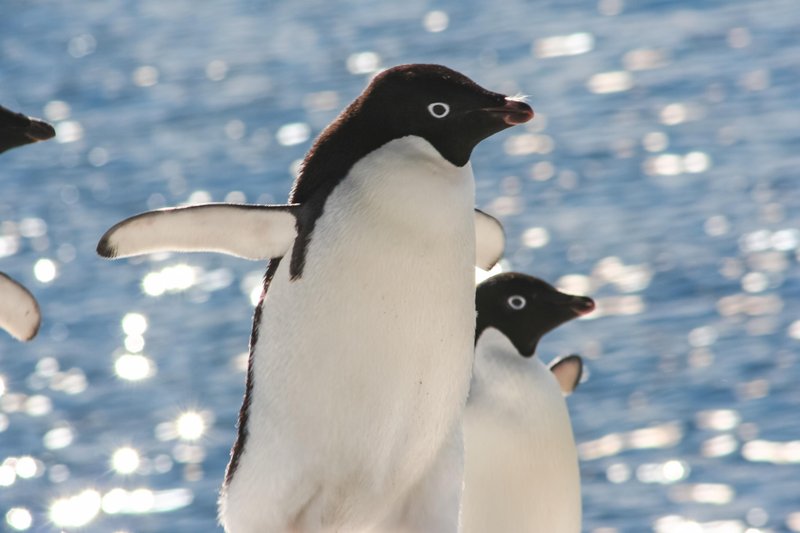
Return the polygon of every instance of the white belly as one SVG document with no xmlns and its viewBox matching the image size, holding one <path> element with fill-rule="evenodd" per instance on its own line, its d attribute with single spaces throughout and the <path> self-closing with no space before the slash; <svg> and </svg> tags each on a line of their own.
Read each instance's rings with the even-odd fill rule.
<svg viewBox="0 0 800 533">
<path fill-rule="evenodd" d="M 462 512 L 464 533 L 485 533 L 491 531 L 502 531 L 508 533 L 579 533 L 581 529 L 581 501 L 578 459 L 566 404 L 554 376 L 538 357 L 528 360 L 518 355 L 509 341 L 497 331 L 489 330 L 482 335 L 476 357 L 475 377 L 464 417 L 465 463 L 465 483 Z"/>
<path fill-rule="evenodd" d="M 302 277 L 289 282 L 289 260 L 285 258 L 275 274 L 264 305 L 254 357 L 252 398 L 247 440 L 236 472 L 222 502 L 222 521 L 233 531 L 282 531 L 294 526 L 304 531 L 352 531 L 379 522 L 422 476 L 459 420 L 469 385 L 474 325 L 473 261 L 475 252 L 473 210 L 474 183 L 469 166 L 460 169 L 445 162 L 426 142 L 414 137 L 394 141 L 360 162 L 330 196 L 313 232 Z M 403 169 L 375 177 L 374 168 Z"/>
</svg>

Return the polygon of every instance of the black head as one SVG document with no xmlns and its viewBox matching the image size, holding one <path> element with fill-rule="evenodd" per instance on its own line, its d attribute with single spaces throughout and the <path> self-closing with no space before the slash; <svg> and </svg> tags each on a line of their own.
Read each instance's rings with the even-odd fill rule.
<svg viewBox="0 0 800 533">
<path fill-rule="evenodd" d="M 429 141 L 443 157 L 455 165 L 462 166 L 467 163 L 474 148 L 480 141 L 508 127 L 526 122 L 533 117 L 533 111 L 526 103 L 509 99 L 504 95 L 484 89 L 462 74 L 440 65 L 412 64 L 394 67 L 377 75 L 364 92 L 353 104 L 353 109 L 359 120 L 371 122 L 372 128 L 385 130 L 394 138 L 410 135 L 416 135 Z"/>
<path fill-rule="evenodd" d="M 0 106 L 0 153 L 13 148 L 34 142 L 46 140 L 55 136 L 55 131 L 51 125 L 39 120 L 34 119 Z"/>
<path fill-rule="evenodd" d="M 290 202 L 304 204 L 304 216 L 299 225 L 299 235 L 292 256 L 291 272 L 294 279 L 302 272 L 307 242 L 327 197 L 359 160 L 393 140 L 414 135 L 425 139 L 447 160 L 458 167 L 468 163 L 473 148 L 482 140 L 508 127 L 526 122 L 534 116 L 529 105 L 484 89 L 463 75 L 443 66 L 424 64 L 410 64 L 390 68 L 378 74 L 361 94 L 319 136 L 306 156 L 289 198 Z"/>
<path fill-rule="evenodd" d="M 303 170 L 293 192 L 293 201 L 305 201 L 316 184 L 302 183 L 306 181 L 316 182 L 317 164 L 334 174 L 333 179 L 341 179 L 356 161 L 389 141 L 411 135 L 422 137 L 432 144 L 445 159 L 457 166 L 463 166 L 468 162 L 473 149 L 482 140 L 511 126 L 529 121 L 534 116 L 530 105 L 482 88 L 465 76 L 444 66 L 427 64 L 409 64 L 390 68 L 376 75 L 366 88 L 318 138 L 304 160 Z"/>
<path fill-rule="evenodd" d="M 571 295 L 560 292 L 549 284 L 537 278 L 519 273 L 501 273 L 482 282 L 476 289 L 476 303 L 477 311 L 476 342 L 485 329 L 491 327 L 500 331 L 510 340 L 521 355 L 529 357 L 534 354 L 538 343 L 542 336 L 565 322 L 589 313 L 596 307 L 592 298 Z"/>
</svg>

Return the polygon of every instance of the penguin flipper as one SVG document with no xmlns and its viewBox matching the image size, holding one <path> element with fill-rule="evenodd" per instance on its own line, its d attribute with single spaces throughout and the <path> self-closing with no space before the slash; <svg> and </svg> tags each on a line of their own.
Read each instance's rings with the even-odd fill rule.
<svg viewBox="0 0 800 533">
<path fill-rule="evenodd" d="M 49 139 L 55 136 L 55 130 L 51 125 L 43 121 L 29 117 L 20 113 L 14 112 L 0 105 L 0 153 L 19 146 Z"/>
<path fill-rule="evenodd" d="M 37 302 L 31 293 L 24 287 L 3 273 L 0 273 L 0 327 L 19 340 L 26 341 L 30 340 L 37 335 L 41 320 L 40 310 Z"/>
<path fill-rule="evenodd" d="M 478 209 L 475 209 L 476 254 L 476 260 L 475 265 L 479 268 L 488 271 L 499 261 L 503 254 L 505 245 L 505 236 L 502 224 L 495 218 Z"/>
<path fill-rule="evenodd" d="M 269 205 L 210 203 L 174 208 L 168 208 L 145 212 L 121 221 L 105 232 L 97 246 L 97 254 L 107 258 L 120 258 L 158 252 L 214 252 L 232 255 L 252 260 L 260 260 L 281 257 L 289 250 L 297 235 L 297 219 L 300 209 L 299 204 Z"/>
<path fill-rule="evenodd" d="M 577 387 L 581 379 L 583 372 L 583 364 L 582 359 L 579 355 L 574 354 L 559 358 L 551 362 L 549 366 L 550 371 L 555 375 L 564 396 L 569 396 Z"/>
</svg>

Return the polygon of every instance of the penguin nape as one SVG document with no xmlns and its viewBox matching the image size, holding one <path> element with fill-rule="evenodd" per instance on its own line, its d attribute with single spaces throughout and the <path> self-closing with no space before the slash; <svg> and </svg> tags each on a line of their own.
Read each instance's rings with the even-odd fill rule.
<svg viewBox="0 0 800 533">
<path fill-rule="evenodd" d="M 0 327 L 18 340 L 27 341 L 36 336 L 41 322 L 41 313 L 37 302 L 31 293 L 23 286 L 0 271 Z M 55 131 L 51 125 L 43 121 L 29 117 L 0 106 L 0 153 L 19 146 L 49 139 L 55 136 Z"/>
<path fill-rule="evenodd" d="M 101 241 L 97 252 L 110 257 L 158 249 L 213 250 L 249 257 L 269 257 L 262 295 L 254 315 L 244 401 L 220 499 L 220 521 L 228 533 L 271 532 L 457 532 L 464 466 L 461 421 L 470 381 L 474 351 L 474 262 L 494 264 L 503 249 L 483 254 L 476 246 L 476 232 L 502 244 L 502 232 L 492 218 L 474 214 L 474 180 L 469 160 L 472 150 L 482 139 L 534 117 L 528 104 L 482 88 L 463 75 L 440 65 L 414 65 L 393 67 L 376 75 L 364 91 L 320 134 L 307 155 L 285 206 L 202 206 L 135 217 L 112 228 Z M 246 243 L 230 223 L 208 241 L 191 229 L 199 214 L 221 221 L 230 216 L 243 222 L 257 238 Z"/>
<path fill-rule="evenodd" d="M 582 514 L 578 458 L 565 398 L 576 387 L 582 373 L 582 362 L 579 356 L 573 355 L 554 361 L 549 368 L 534 356 L 537 345 L 543 335 L 562 324 L 592 311 L 595 303 L 589 298 L 564 294 L 542 280 L 521 273 L 502 273 L 490 278 L 478 285 L 476 292 L 477 324 L 475 339 L 475 364 L 470 392 L 464 415 L 465 471 L 462 513 L 463 533 L 485 533 L 490 531 L 524 533 L 580 533 Z"/>
</svg>

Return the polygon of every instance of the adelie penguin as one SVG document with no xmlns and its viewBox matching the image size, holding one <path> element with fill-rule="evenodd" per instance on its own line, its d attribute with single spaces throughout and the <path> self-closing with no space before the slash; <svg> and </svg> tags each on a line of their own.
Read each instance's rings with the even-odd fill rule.
<svg viewBox="0 0 800 533">
<path fill-rule="evenodd" d="M 254 318 L 244 402 L 220 500 L 220 520 L 228 533 L 339 532 L 371 531 L 452 533 L 458 531 L 463 461 L 461 419 L 470 381 L 473 357 L 474 307 L 474 265 L 477 255 L 471 151 L 482 139 L 534 116 L 527 104 L 484 89 L 460 73 L 439 65 L 404 65 L 381 72 L 319 137 L 307 155 L 286 205 L 241 210 L 271 236 L 243 247 L 245 257 L 252 246 L 271 258 Z M 99 253 L 109 256 L 120 255 L 124 248 L 113 232 L 100 242 Z M 157 215 L 138 219 L 145 231 Z M 227 240 L 239 240 L 238 233 L 227 234 Z"/>
<path fill-rule="evenodd" d="M 40 324 L 41 316 L 38 304 L 33 296 L 26 288 L 3 273 L 0 273 L 0 328 L 4 329 L 16 339 L 26 341 L 30 340 L 37 334 Z M 54 129 L 47 123 L 10 110 L 0 105 L 0 153 L 19 146 L 49 139 L 55 135 Z"/>
<path fill-rule="evenodd" d="M 519 273 L 502 273 L 482 282 L 476 289 L 477 325 L 475 336 L 475 368 L 464 418 L 465 462 L 465 484 L 463 502 L 463 533 L 511 532 L 518 533 L 580 533 L 582 514 L 578 457 L 564 395 L 568 394 L 577 386 L 582 370 L 582 360 L 574 355 L 558 360 L 548 368 L 534 354 L 541 337 L 557 326 L 594 310 L 594 302 L 589 298 L 563 294 L 542 280 Z"/>
</svg>

